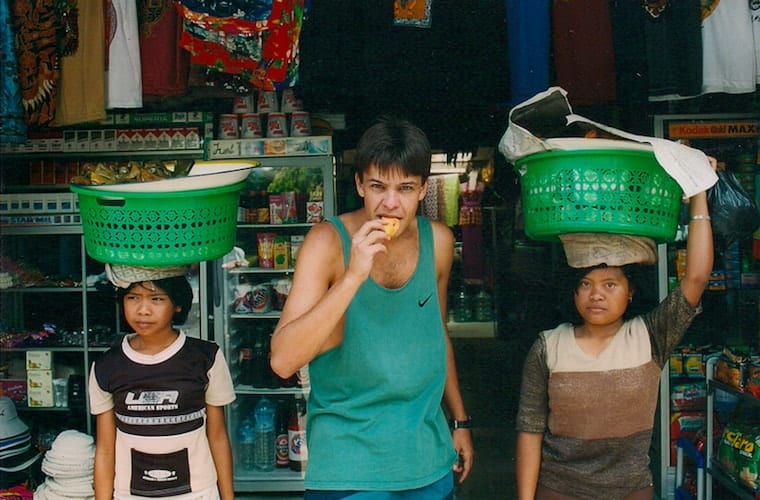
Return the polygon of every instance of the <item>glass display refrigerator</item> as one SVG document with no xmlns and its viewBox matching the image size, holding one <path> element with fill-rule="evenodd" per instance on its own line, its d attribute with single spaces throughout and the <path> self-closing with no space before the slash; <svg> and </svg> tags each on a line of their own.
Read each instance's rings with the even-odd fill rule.
<svg viewBox="0 0 760 500">
<path fill-rule="evenodd" d="M 737 480 L 727 480 L 714 459 L 715 444 L 720 436 L 721 423 L 714 420 L 714 414 L 707 411 L 708 394 L 720 400 L 724 395 L 710 383 L 711 374 L 707 374 L 708 358 L 718 356 L 723 346 L 746 346 L 758 352 L 758 294 L 760 286 L 759 240 L 750 239 L 725 246 L 716 241 L 716 253 L 712 276 L 702 299 L 703 311 L 695 320 L 666 367 L 661 378 L 659 411 L 652 460 L 657 492 L 661 498 L 672 497 L 675 487 L 677 459 L 676 442 L 681 435 L 705 446 L 701 451 L 705 464 L 705 490 L 707 498 L 711 498 L 714 481 L 719 482 L 715 489 L 737 487 Z M 760 181 L 760 136 L 758 132 L 759 114 L 678 114 L 654 116 L 654 135 L 679 142 L 701 150 L 718 160 L 720 167 L 733 174 L 747 193 L 758 200 Z M 679 258 L 685 250 L 685 225 L 680 225 L 675 242 L 658 247 L 657 289 L 661 301 L 678 280 Z M 753 493 L 740 487 L 730 492 L 738 498 L 755 498 Z M 753 243 L 756 249 L 753 257 Z"/>
<path fill-rule="evenodd" d="M 235 385 L 236 399 L 226 410 L 226 422 L 231 440 L 234 462 L 233 476 L 235 492 L 303 492 L 303 479 L 308 456 L 305 445 L 305 403 L 309 390 L 307 366 L 295 376 L 285 381 L 272 372 L 269 363 L 269 342 L 288 294 L 298 251 L 307 231 L 316 223 L 336 213 L 334 157 L 325 151 L 315 154 L 295 154 L 252 156 L 245 157 L 261 162 L 261 166 L 254 168 L 241 195 L 235 247 L 227 257 L 217 260 L 212 273 L 214 338 L 223 350 Z M 210 147 L 223 151 L 227 141 L 215 141 Z"/>
</svg>

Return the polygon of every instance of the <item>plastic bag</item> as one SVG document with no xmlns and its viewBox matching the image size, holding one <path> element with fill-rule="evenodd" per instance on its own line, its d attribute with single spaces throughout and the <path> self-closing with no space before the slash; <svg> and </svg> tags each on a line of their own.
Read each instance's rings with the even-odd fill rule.
<svg viewBox="0 0 760 500">
<path fill-rule="evenodd" d="M 707 194 L 713 232 L 716 242 L 725 248 L 729 246 L 734 242 L 751 238 L 753 234 L 760 226 L 760 216 L 754 199 L 743 188 L 736 178 L 733 173 L 723 170 L 717 170 L 718 182 L 708 190 Z"/>
</svg>

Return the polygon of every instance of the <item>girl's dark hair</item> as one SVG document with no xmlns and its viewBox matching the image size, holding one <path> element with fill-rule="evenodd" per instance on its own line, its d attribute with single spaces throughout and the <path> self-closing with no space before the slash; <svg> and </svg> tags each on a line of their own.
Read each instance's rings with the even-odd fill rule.
<svg viewBox="0 0 760 500">
<path fill-rule="evenodd" d="M 155 280 L 147 282 L 140 282 L 132 283 L 128 288 L 118 288 L 117 293 L 119 301 L 122 301 L 124 296 L 135 286 L 143 286 L 143 283 L 151 283 L 166 292 L 173 304 L 181 309 L 174 314 L 172 321 L 174 325 L 180 325 L 184 324 L 189 314 L 192 304 L 193 294 L 192 289 L 186 277 L 181 276 Z"/>
</svg>

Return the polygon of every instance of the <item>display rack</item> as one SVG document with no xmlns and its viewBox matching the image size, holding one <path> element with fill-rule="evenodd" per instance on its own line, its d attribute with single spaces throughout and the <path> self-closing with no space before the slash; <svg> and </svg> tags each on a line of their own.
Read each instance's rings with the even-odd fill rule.
<svg viewBox="0 0 760 500">
<path fill-rule="evenodd" d="M 216 264 L 213 275 L 215 295 L 214 327 L 215 339 L 221 346 L 235 383 L 236 401 L 230 405 L 226 413 L 228 431 L 231 436 L 234 457 L 239 457 L 241 452 L 238 432 L 245 417 L 250 414 L 261 397 L 269 398 L 283 411 L 297 394 L 307 395 L 307 385 L 276 386 L 285 382 L 280 380 L 268 388 L 265 383 L 255 386 L 241 382 L 241 347 L 256 343 L 251 337 L 254 332 L 264 339 L 273 331 L 280 316 L 280 310 L 274 302 L 274 290 L 271 285 L 275 280 L 292 278 L 294 267 L 292 259 L 286 267 L 260 267 L 257 234 L 270 233 L 277 236 L 304 236 L 315 222 L 305 222 L 303 211 L 299 211 L 298 222 L 275 224 L 268 222 L 240 222 L 237 226 L 237 246 L 253 263 L 249 265 L 227 268 L 222 258 Z M 312 179 L 319 178 L 323 187 L 322 218 L 335 215 L 335 189 L 333 156 L 328 154 L 245 157 L 261 162 L 261 167 L 255 168 L 248 182 L 260 188 L 273 181 L 275 176 L 286 169 L 308 169 Z M 236 458 L 233 473 L 235 492 L 294 492 L 303 491 L 304 472 L 281 468 L 266 472 L 244 469 Z M 242 286 L 253 294 L 263 293 L 271 304 L 251 309 L 236 310 L 234 301 L 242 296 L 235 290 Z M 220 147 L 220 141 L 214 141 L 214 147 Z M 305 199 L 299 195 L 299 203 L 305 203 Z M 299 191 L 303 192 L 306 187 L 300 186 Z M 268 357 L 265 362 L 268 368 Z"/>
</svg>

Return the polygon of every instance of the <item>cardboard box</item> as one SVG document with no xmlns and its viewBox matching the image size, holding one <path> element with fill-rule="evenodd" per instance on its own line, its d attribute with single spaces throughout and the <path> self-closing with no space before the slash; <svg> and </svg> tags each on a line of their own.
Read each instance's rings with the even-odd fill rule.
<svg viewBox="0 0 760 500">
<path fill-rule="evenodd" d="M 0 396 L 5 396 L 11 399 L 18 406 L 25 406 L 27 401 L 27 381 L 22 379 L 0 379 Z"/>
<path fill-rule="evenodd" d="M 27 405 L 30 407 L 54 407 L 54 397 L 51 383 L 50 387 L 42 388 L 29 388 L 27 395 Z"/>
<path fill-rule="evenodd" d="M 27 384 L 28 390 L 37 389 L 48 389 L 52 390 L 52 369 L 46 369 L 44 370 L 27 370 Z"/>
<path fill-rule="evenodd" d="M 35 351 L 26 351 L 26 370 L 52 370 L 52 351 Z"/>
</svg>

